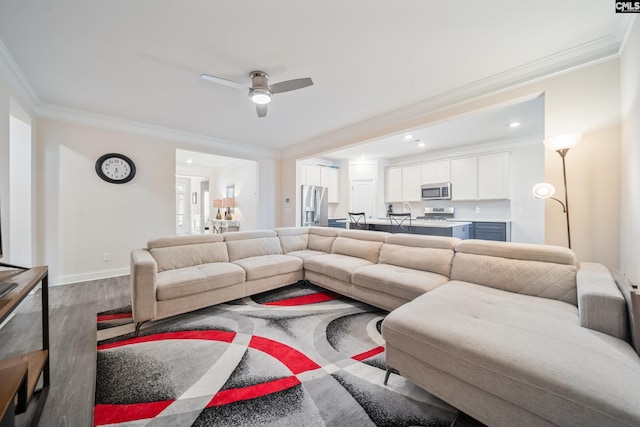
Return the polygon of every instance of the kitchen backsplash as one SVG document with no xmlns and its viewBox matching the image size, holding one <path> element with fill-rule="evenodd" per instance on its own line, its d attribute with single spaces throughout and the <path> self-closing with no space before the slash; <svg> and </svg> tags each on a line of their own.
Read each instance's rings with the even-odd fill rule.
<svg viewBox="0 0 640 427">
<path fill-rule="evenodd" d="M 449 207 L 453 206 L 455 209 L 455 218 L 460 218 L 476 220 L 502 219 L 507 220 L 511 219 L 511 204 L 510 200 L 503 200 L 487 201 L 423 201 L 411 203 L 412 217 L 423 216 L 425 207 Z M 393 212 L 398 213 L 403 212 L 402 203 L 393 203 Z M 385 216 L 384 212 L 379 216 Z"/>
</svg>

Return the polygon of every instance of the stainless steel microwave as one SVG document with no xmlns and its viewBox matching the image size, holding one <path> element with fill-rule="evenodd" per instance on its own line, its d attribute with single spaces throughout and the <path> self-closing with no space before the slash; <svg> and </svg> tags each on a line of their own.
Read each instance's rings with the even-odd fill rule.
<svg viewBox="0 0 640 427">
<path fill-rule="evenodd" d="M 451 182 L 444 182 L 446 183 L 424 184 L 421 187 L 421 200 L 451 200 Z"/>
</svg>

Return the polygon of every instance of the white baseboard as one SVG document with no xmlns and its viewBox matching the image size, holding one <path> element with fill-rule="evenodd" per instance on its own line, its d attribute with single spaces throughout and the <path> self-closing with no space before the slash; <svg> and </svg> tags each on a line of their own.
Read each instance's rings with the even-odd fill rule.
<svg viewBox="0 0 640 427">
<path fill-rule="evenodd" d="M 129 268 L 118 268 L 120 269 L 105 270 L 86 273 L 63 276 L 49 277 L 49 286 L 56 286 L 88 281 L 123 276 L 128 275 L 130 272 Z"/>
</svg>

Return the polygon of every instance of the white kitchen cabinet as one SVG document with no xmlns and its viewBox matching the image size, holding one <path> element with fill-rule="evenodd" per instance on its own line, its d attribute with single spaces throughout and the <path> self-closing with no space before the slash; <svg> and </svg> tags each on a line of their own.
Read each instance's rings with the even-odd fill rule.
<svg viewBox="0 0 640 427">
<path fill-rule="evenodd" d="M 428 184 L 448 182 L 451 180 L 451 172 L 450 174 L 451 161 L 447 160 L 434 162 L 423 163 L 421 169 L 421 184 Z"/>
<path fill-rule="evenodd" d="M 407 201 L 409 202 L 421 200 L 421 165 L 410 166 L 402 167 L 402 201 Z"/>
<path fill-rule="evenodd" d="M 498 153 L 478 156 L 478 199 L 509 199 L 509 189 L 510 185 L 509 178 L 509 171 L 510 167 L 509 160 L 509 153 Z"/>
<path fill-rule="evenodd" d="M 300 164 L 301 176 L 301 185 L 316 185 L 321 186 L 321 167 L 316 165 Z"/>
<path fill-rule="evenodd" d="M 339 170 L 335 168 L 322 167 L 320 170 L 320 185 L 328 188 L 328 203 L 340 203 L 339 192 Z"/>
<path fill-rule="evenodd" d="M 451 190 L 452 196 L 452 200 L 477 200 L 477 184 L 478 180 L 477 169 L 477 157 L 470 157 L 451 160 L 451 180 L 452 186 Z"/>
<path fill-rule="evenodd" d="M 402 202 L 402 167 L 391 167 L 386 169 L 385 174 L 385 202 Z"/>
</svg>

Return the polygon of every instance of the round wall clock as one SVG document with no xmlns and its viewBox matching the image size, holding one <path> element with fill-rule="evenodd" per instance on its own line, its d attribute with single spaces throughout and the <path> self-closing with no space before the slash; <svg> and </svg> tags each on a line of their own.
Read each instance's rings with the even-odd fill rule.
<svg viewBox="0 0 640 427">
<path fill-rule="evenodd" d="M 136 168 L 134 163 L 131 159 L 124 155 L 116 153 L 109 153 L 99 157 L 95 165 L 95 169 L 98 176 L 106 182 L 117 184 L 122 184 L 131 181 L 134 177 L 136 172 Z"/>
</svg>

